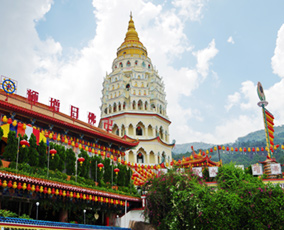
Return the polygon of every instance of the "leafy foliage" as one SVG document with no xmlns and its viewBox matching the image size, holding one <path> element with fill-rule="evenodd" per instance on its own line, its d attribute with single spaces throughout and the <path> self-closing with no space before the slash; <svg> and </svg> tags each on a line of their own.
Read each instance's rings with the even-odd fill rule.
<svg viewBox="0 0 284 230">
<path fill-rule="evenodd" d="M 10 131 L 8 134 L 7 146 L 6 146 L 3 154 L 4 158 L 5 159 L 11 161 L 16 161 L 17 152 L 18 148 L 18 141 L 16 137 L 16 133 L 14 131 Z"/>
<path fill-rule="evenodd" d="M 32 166 L 38 166 L 39 164 L 39 155 L 37 151 L 37 143 L 36 136 L 33 134 L 31 134 L 29 141 L 30 146 L 29 148 L 28 159 L 28 163 Z"/>
<path fill-rule="evenodd" d="M 245 173 L 240 168 L 235 168 L 234 164 L 228 164 L 220 168 L 217 178 L 218 184 L 217 190 L 204 184 L 203 179 L 196 176 L 190 171 L 183 173 L 172 171 L 164 175 L 151 179 L 145 187 L 149 189 L 147 197 L 147 207 L 144 214 L 157 229 L 224 229 L 281 229 L 284 218 L 284 212 L 283 208 L 284 202 L 284 192 L 278 185 L 264 184 L 262 180 L 249 174 Z"/>
</svg>

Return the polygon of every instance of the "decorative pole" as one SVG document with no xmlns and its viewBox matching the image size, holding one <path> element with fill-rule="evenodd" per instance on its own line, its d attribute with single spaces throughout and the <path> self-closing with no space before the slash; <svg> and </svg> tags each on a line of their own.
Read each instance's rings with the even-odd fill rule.
<svg viewBox="0 0 284 230">
<path fill-rule="evenodd" d="M 263 88 L 260 82 L 258 82 L 257 89 L 258 95 L 261 101 L 259 103 L 258 101 L 258 106 L 262 108 L 264 123 L 265 127 L 265 131 L 267 148 L 268 157 L 271 158 L 272 154 L 273 154 L 271 150 L 271 145 L 273 148 L 274 142 L 273 144 L 274 136 L 274 131 L 273 127 L 274 123 L 273 122 L 274 118 L 272 114 L 266 109 L 265 108 L 268 104 L 268 102 L 264 99 L 266 99 L 265 96 L 263 89 Z"/>
<path fill-rule="evenodd" d="M 268 178 L 276 178 L 276 176 L 271 173 L 271 164 L 276 163 L 275 158 L 271 158 L 271 157 L 273 153 L 273 149 L 274 143 L 273 144 L 274 136 L 274 130 L 273 126 L 274 124 L 273 122 L 274 118 L 272 114 L 264 107 L 268 105 L 268 103 L 265 99 L 263 88 L 260 82 L 258 82 L 257 89 L 258 95 L 261 101 L 257 103 L 262 109 L 264 122 L 265 128 L 266 139 L 267 149 L 267 158 L 264 162 L 260 162 L 263 164 L 265 174 L 268 175 Z"/>
</svg>

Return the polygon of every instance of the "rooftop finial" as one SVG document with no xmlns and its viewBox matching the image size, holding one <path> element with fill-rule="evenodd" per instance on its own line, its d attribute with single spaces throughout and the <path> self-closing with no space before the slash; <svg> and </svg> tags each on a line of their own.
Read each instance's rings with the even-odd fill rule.
<svg viewBox="0 0 284 230">
<path fill-rule="evenodd" d="M 132 20 L 132 11 L 130 11 L 130 17 Z"/>
</svg>

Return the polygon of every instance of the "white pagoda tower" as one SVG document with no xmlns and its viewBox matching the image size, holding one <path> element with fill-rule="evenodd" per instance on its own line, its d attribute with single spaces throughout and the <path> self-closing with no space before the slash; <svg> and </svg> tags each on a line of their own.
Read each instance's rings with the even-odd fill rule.
<svg viewBox="0 0 284 230">
<path fill-rule="evenodd" d="M 169 143 L 169 129 L 170 121 L 167 115 L 167 104 L 164 86 L 162 79 L 155 70 L 144 46 L 139 40 L 138 34 L 135 29 L 134 23 L 131 15 L 125 39 L 117 51 L 117 56 L 114 60 L 112 66 L 112 72 L 106 75 L 103 83 L 100 128 L 104 128 L 105 121 L 109 119 L 113 121 L 112 132 L 117 135 L 129 139 L 139 140 L 139 145 L 134 149 L 127 151 L 124 159 L 133 163 L 153 164 L 168 163 L 172 160 L 172 156 L 171 152 L 174 145 Z"/>
</svg>

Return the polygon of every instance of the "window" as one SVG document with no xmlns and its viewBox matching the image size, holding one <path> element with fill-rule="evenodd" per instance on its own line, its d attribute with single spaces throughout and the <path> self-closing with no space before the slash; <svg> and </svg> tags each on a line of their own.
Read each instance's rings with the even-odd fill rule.
<svg viewBox="0 0 284 230">
<path fill-rule="evenodd" d="M 137 156 L 137 163 L 140 163 L 138 164 L 143 163 L 144 163 L 144 157 L 142 153 L 140 151 Z"/>
<path fill-rule="evenodd" d="M 119 63 L 120 67 L 124 67 L 123 66 L 122 62 Z"/>
<path fill-rule="evenodd" d="M 127 61 L 127 66 L 131 66 L 131 65 L 130 61 Z"/>
<path fill-rule="evenodd" d="M 139 125 L 136 129 L 136 136 L 142 136 L 143 135 L 143 131 L 141 127 Z"/>
<path fill-rule="evenodd" d="M 138 61 L 136 59 L 135 64 L 136 65 L 138 65 Z"/>
<path fill-rule="evenodd" d="M 144 60 L 142 63 L 143 68 L 144 67 L 146 66 Z"/>
</svg>

